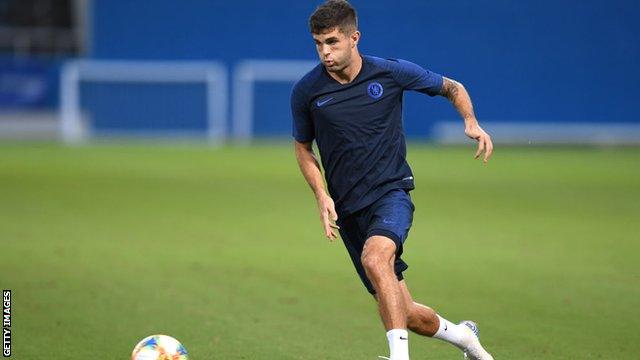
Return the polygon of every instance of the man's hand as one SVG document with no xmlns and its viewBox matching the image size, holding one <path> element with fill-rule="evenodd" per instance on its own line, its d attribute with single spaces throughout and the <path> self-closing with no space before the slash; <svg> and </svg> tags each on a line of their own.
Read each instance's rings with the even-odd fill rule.
<svg viewBox="0 0 640 360">
<path fill-rule="evenodd" d="M 323 194 L 317 198 L 318 209 L 320 213 L 320 218 L 325 231 L 325 236 L 331 241 L 337 238 L 335 230 L 340 228 L 334 223 L 338 219 L 334 203 L 331 197 L 325 194 Z"/>
<path fill-rule="evenodd" d="M 465 133 L 469 138 L 474 139 L 478 142 L 478 147 L 477 151 L 475 155 L 475 159 L 478 159 L 484 151 L 483 163 L 487 163 L 493 151 L 493 145 L 490 136 L 479 126 L 477 122 L 473 122 L 472 124 L 467 124 L 465 127 Z"/>
<path fill-rule="evenodd" d="M 472 103 L 469 95 L 464 86 L 455 80 L 443 76 L 443 84 L 439 95 L 446 97 L 454 106 L 465 122 L 465 132 L 467 136 L 478 141 L 478 149 L 475 155 L 476 160 L 484 152 L 483 162 L 487 163 L 493 151 L 493 145 L 490 136 L 479 126 L 474 113 Z"/>
</svg>

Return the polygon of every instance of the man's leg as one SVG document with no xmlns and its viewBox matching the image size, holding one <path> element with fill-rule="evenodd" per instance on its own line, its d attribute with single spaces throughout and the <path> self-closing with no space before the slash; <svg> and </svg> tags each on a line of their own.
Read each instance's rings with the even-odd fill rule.
<svg viewBox="0 0 640 360">
<path fill-rule="evenodd" d="M 404 280 L 399 281 L 399 286 L 407 311 L 407 326 L 413 332 L 424 336 L 436 338 L 450 343 L 464 351 L 472 359 L 492 360 L 491 355 L 486 352 L 482 347 L 477 337 L 471 329 L 463 324 L 454 324 L 438 315 L 434 310 L 427 306 L 415 302 L 412 297 Z"/>
<path fill-rule="evenodd" d="M 401 291 L 394 268 L 396 248 L 396 244 L 390 238 L 374 235 L 367 239 L 363 249 L 361 261 L 369 280 L 375 289 L 380 315 L 387 332 L 387 337 L 389 344 L 391 360 L 409 360 L 407 324 L 407 312 L 406 303 Z"/>
<path fill-rule="evenodd" d="M 407 329 L 407 310 L 405 301 L 398 281 L 395 273 L 394 268 L 396 246 L 392 239 L 382 236 L 371 236 L 365 243 L 362 254 L 362 263 L 368 278 L 372 284 L 376 291 L 380 314 L 386 330 L 399 329 Z"/>
<path fill-rule="evenodd" d="M 425 336 L 432 337 L 437 333 L 440 325 L 440 321 L 436 312 L 431 308 L 422 304 L 420 304 L 414 301 L 404 280 L 399 282 L 399 287 L 405 302 L 405 306 L 407 309 L 407 323 L 408 329 L 417 334 Z"/>
</svg>

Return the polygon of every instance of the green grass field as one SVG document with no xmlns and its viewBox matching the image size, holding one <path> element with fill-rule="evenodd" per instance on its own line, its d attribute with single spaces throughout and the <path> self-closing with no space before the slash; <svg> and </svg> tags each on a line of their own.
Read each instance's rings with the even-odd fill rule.
<svg viewBox="0 0 640 360">
<path fill-rule="evenodd" d="M 312 196 L 298 171 L 290 145 L 266 144 L 248 148 L 211 148 L 195 145 L 109 145 L 69 148 L 44 144 L 0 144 L 0 287 L 13 289 L 13 358 L 18 359 L 127 359 L 135 343 L 147 335 L 164 332 L 183 341 L 193 359 L 371 359 L 387 354 L 386 339 L 373 302 L 357 278 L 341 242 L 330 244 L 323 236 Z M 410 265 L 405 277 L 415 297 L 452 320 L 472 319 L 479 322 L 484 343 L 497 359 L 638 359 L 640 345 L 640 149 L 538 148 L 498 148 L 488 167 L 472 160 L 472 144 L 465 148 L 409 147 L 409 159 L 415 173 L 417 188 L 412 194 L 417 209 L 404 257 Z M 461 353 L 446 344 L 414 335 L 411 339 L 412 359 L 462 359 Z"/>
</svg>

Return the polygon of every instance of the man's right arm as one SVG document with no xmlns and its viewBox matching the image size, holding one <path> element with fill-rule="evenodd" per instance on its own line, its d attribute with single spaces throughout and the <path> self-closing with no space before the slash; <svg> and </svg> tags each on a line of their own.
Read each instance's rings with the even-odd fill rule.
<svg viewBox="0 0 640 360">
<path fill-rule="evenodd" d="M 294 141 L 295 152 L 297 161 L 301 171 L 304 177 L 314 193 L 320 214 L 320 218 L 324 228 L 326 237 L 332 240 L 337 238 L 335 231 L 339 227 L 334 223 L 337 219 L 334 202 L 327 193 L 324 186 L 324 182 L 319 163 L 312 148 L 312 142 L 303 142 Z"/>
</svg>

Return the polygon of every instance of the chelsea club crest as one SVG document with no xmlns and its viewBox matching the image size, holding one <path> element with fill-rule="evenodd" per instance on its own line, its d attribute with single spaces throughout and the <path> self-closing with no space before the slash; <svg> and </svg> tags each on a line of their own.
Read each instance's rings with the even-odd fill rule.
<svg viewBox="0 0 640 360">
<path fill-rule="evenodd" d="M 383 94 L 384 90 L 381 84 L 377 82 L 371 82 L 368 86 L 367 92 L 370 97 L 374 99 L 379 99 Z"/>
</svg>

